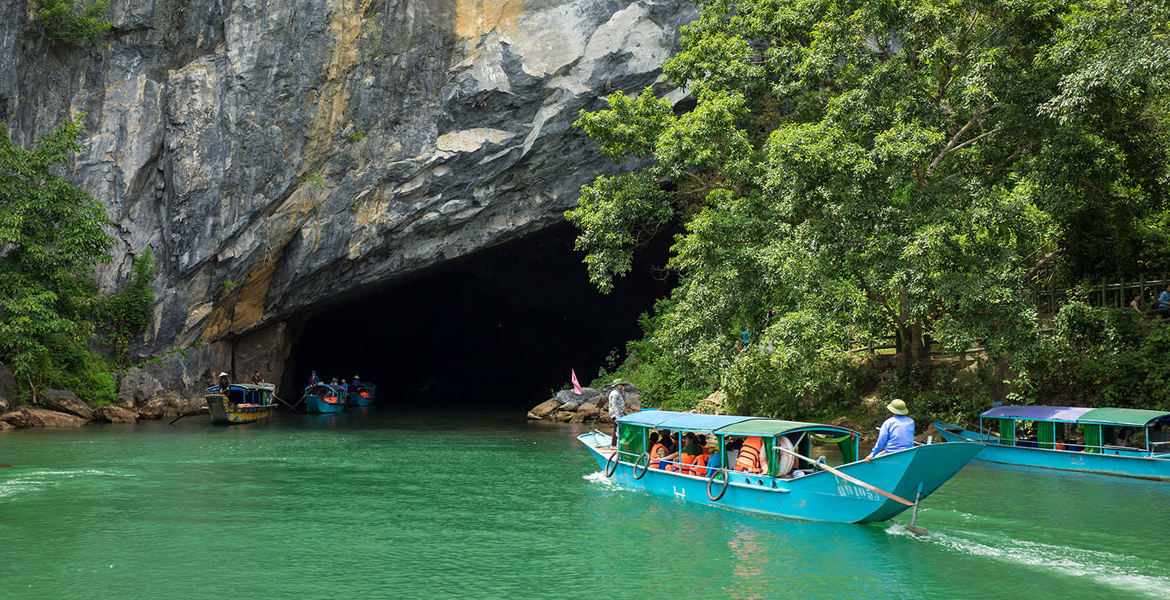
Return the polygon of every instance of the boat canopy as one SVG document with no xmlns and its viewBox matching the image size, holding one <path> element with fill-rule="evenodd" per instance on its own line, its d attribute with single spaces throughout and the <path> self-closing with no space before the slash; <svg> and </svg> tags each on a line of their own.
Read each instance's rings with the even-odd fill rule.
<svg viewBox="0 0 1170 600">
<path fill-rule="evenodd" d="M 667 411 L 648 410 L 626 415 L 618 419 L 620 424 L 690 431 L 714 431 L 727 426 L 746 421 L 759 419 L 755 417 L 720 415 L 714 415 Z"/>
<path fill-rule="evenodd" d="M 848 434 L 857 433 L 849 429 L 830 425 L 754 417 L 723 415 L 713 415 L 665 411 L 643 411 L 623 416 L 618 420 L 620 424 L 688 431 L 709 431 L 721 435 L 752 436 L 775 436 L 799 429 L 814 429 L 822 431 L 832 431 Z"/>
<path fill-rule="evenodd" d="M 754 419 L 730 425 L 721 428 L 715 432 L 721 435 L 754 436 L 775 436 L 798 430 L 804 430 L 831 431 L 851 435 L 857 433 L 849 429 L 831 425 L 770 419 Z"/>
<path fill-rule="evenodd" d="M 980 414 L 981 418 L 988 418 L 1085 423 L 1139 426 L 1145 426 L 1157 419 L 1170 417 L 1170 413 L 1151 410 L 1119 408 L 1095 408 L 1044 406 L 999 406 Z"/>
</svg>

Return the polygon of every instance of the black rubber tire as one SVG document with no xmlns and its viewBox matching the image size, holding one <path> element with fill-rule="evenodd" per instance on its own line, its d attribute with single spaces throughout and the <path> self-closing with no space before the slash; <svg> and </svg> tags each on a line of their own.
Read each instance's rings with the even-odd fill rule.
<svg viewBox="0 0 1170 600">
<path fill-rule="evenodd" d="M 647 472 L 649 467 L 650 457 L 649 453 L 643 453 L 635 462 L 632 468 L 632 473 L 635 479 L 641 479 Z M 639 465 L 643 463 L 644 459 L 644 466 L 643 464 L 640 474 L 639 471 Z"/>
<path fill-rule="evenodd" d="M 616 471 L 618 463 L 618 457 L 619 453 L 615 450 L 606 463 L 604 471 L 607 477 L 612 477 Z"/>
<path fill-rule="evenodd" d="M 720 469 L 717 471 L 713 472 L 709 479 L 707 487 L 707 494 L 710 500 L 715 501 L 719 501 L 725 494 L 729 486 L 730 479 L 726 469 Z M 712 489 L 716 476 L 720 474 L 723 474 L 723 485 L 718 494 L 713 494 Z"/>
</svg>

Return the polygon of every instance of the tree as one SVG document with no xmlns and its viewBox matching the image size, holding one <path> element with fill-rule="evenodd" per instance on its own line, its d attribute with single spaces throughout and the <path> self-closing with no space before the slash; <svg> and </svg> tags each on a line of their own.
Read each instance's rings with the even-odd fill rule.
<svg viewBox="0 0 1170 600">
<path fill-rule="evenodd" d="M 79 4 L 77 0 L 37 0 L 36 19 L 44 36 L 51 40 L 65 42 L 80 46 L 94 41 L 108 32 L 112 24 L 104 19 L 109 6 L 108 0 L 97 0 L 87 3 L 83 1 Z"/>
<path fill-rule="evenodd" d="M 34 401 L 44 385 L 68 370 L 78 370 L 77 362 L 87 360 L 86 344 L 93 337 L 93 326 L 89 317 L 97 297 L 91 275 L 96 263 L 109 261 L 108 251 L 114 240 L 102 227 L 112 225 L 101 204 L 54 172 L 57 166 L 67 164 L 69 153 L 81 149 L 79 141 L 85 132 L 79 118 L 64 120 L 32 150 L 25 150 L 11 142 L 5 125 L 0 123 L 0 360 L 11 366 L 19 379 L 28 386 Z"/>
<path fill-rule="evenodd" d="M 647 89 L 635 98 L 612 94 L 609 110 L 581 114 L 578 124 L 613 158 L 648 156 L 652 164 L 630 175 L 600 180 L 584 189 L 579 207 L 565 215 L 581 229 L 577 247 L 586 251 L 592 280 L 604 290 L 624 269 L 640 228 L 677 218 L 686 226 L 670 262 L 683 277 L 653 339 L 701 372 L 714 373 L 734 401 L 763 396 L 766 410 L 776 411 L 818 390 L 853 341 L 900 334 L 904 361 L 924 360 L 926 334 L 950 346 L 983 345 L 995 356 L 1036 347 L 1035 316 L 1020 289 L 1028 257 L 1061 234 L 1063 224 L 1051 209 L 1060 186 L 1050 171 L 1059 163 L 1068 180 L 1090 172 L 1103 152 L 1073 152 L 1098 142 L 1099 133 L 1069 119 L 1060 102 L 1080 64 L 1061 61 L 1058 50 L 1099 40 L 1100 35 L 1078 30 L 1088 15 L 1108 10 L 1110 2 L 941 1 L 712 0 L 684 31 L 682 49 L 664 68 L 672 83 L 688 88 L 696 105 L 683 114 Z M 735 350 L 741 330 L 765 342 Z M 1102 203 L 1117 202 L 1116 187 L 1097 197 Z M 1121 99 L 1094 99 L 1117 109 Z M 1126 114 L 1146 105 L 1138 98 Z M 1135 181 L 1122 171 L 1114 181 Z M 1127 168 L 1127 159 L 1108 164 Z"/>
</svg>

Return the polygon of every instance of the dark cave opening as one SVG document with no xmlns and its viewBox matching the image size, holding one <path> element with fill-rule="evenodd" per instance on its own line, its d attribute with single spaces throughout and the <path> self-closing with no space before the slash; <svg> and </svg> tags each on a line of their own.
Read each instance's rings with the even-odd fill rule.
<svg viewBox="0 0 1170 600">
<path fill-rule="evenodd" d="M 298 398 L 313 368 L 326 382 L 333 377 L 349 379 L 356 375 L 378 386 L 378 404 L 384 408 L 417 410 L 474 409 L 522 413 L 543 401 L 569 381 L 572 368 L 583 386 L 595 378 L 612 350 L 624 358 L 626 341 L 642 337 L 637 316 L 652 309 L 654 301 L 668 295 L 676 279 L 663 271 L 673 236 L 664 233 L 635 252 L 633 272 L 615 281 L 614 291 L 603 296 L 588 280 L 582 254 L 572 249 L 577 230 L 565 224 L 486 250 L 452 264 L 307 317 L 293 347 L 289 366 Z"/>
</svg>

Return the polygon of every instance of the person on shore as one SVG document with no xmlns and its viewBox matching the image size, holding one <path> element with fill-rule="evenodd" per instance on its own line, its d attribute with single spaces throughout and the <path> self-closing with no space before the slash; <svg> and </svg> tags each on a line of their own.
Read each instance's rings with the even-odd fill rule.
<svg viewBox="0 0 1170 600">
<path fill-rule="evenodd" d="M 619 379 L 614 381 L 614 386 L 609 395 L 609 406 L 608 410 L 610 418 L 613 423 L 613 430 L 611 440 L 611 447 L 617 447 L 617 441 L 618 427 L 617 420 L 625 413 L 625 403 L 627 395 L 624 386 L 624 382 Z"/>
<path fill-rule="evenodd" d="M 219 389 L 220 393 L 226 393 L 230 390 L 231 384 L 229 376 L 226 372 L 221 372 L 218 377 Z"/>
<path fill-rule="evenodd" d="M 887 405 L 887 409 L 893 414 L 884 421 L 880 429 L 878 439 L 870 454 L 865 458 L 865 462 L 870 462 L 872 458 L 894 452 L 912 448 L 914 443 L 914 432 L 915 428 L 914 421 L 907 416 L 908 409 L 902 399 L 894 399 Z"/>
<path fill-rule="evenodd" d="M 1148 312 L 1151 314 L 1155 314 L 1164 319 L 1170 318 L 1170 285 L 1169 283 L 1159 295 L 1157 300 Z"/>
</svg>

